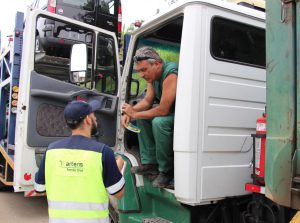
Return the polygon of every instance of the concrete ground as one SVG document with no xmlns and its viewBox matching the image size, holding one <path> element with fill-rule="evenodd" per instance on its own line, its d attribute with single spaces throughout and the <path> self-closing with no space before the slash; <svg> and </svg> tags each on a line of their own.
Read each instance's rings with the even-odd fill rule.
<svg viewBox="0 0 300 223">
<path fill-rule="evenodd" d="M 0 190 L 0 222 L 3 223 L 48 223 L 47 202 L 46 197 L 39 197 L 25 198 L 23 193 L 15 193 L 10 189 Z"/>
</svg>

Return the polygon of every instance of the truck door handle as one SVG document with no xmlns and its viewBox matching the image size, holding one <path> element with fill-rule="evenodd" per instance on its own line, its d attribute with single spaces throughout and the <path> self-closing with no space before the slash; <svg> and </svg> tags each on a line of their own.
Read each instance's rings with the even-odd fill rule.
<svg viewBox="0 0 300 223">
<path fill-rule="evenodd" d="M 70 96 L 72 99 L 78 96 L 83 95 L 98 96 L 103 96 L 99 93 L 94 91 L 88 90 L 84 90 L 86 89 L 82 90 L 68 92 L 69 95 L 70 93 Z"/>
<path fill-rule="evenodd" d="M 86 21 L 87 20 L 94 21 L 95 20 L 92 16 L 88 15 L 87 15 L 83 17 Z"/>
<path fill-rule="evenodd" d="M 109 21 L 107 21 L 107 23 L 108 25 L 113 27 L 114 26 L 113 22 Z"/>
</svg>

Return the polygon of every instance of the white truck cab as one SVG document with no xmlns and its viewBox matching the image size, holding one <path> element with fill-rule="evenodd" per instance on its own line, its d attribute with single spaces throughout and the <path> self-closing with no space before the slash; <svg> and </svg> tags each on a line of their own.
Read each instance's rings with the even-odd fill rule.
<svg viewBox="0 0 300 223">
<path fill-rule="evenodd" d="M 150 46 L 157 50 L 164 60 L 177 62 L 179 66 L 176 99 L 174 134 L 174 155 L 175 185 L 174 194 L 179 202 L 191 205 L 200 205 L 210 203 L 228 197 L 240 196 L 246 194 L 244 186 L 251 179 L 252 163 L 252 140 L 250 135 L 255 132 L 255 120 L 264 110 L 266 99 L 265 51 L 265 16 L 263 12 L 222 1 L 202 0 L 200 1 L 188 1 L 175 6 L 161 16 L 157 16 L 146 23 L 132 34 L 122 78 L 121 103 L 126 102 L 134 104 L 141 98 L 146 85 L 134 69 L 132 57 L 137 49 L 143 46 Z M 138 147 L 136 134 L 119 130 L 119 138 L 124 138 L 124 151 L 129 154 L 133 165 L 138 165 Z M 136 186 L 141 186 L 141 177 L 137 175 Z"/>
</svg>

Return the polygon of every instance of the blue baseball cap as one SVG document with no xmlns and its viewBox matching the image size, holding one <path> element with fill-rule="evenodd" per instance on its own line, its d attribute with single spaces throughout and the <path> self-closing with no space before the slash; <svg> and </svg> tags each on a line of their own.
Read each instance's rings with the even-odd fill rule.
<svg viewBox="0 0 300 223">
<path fill-rule="evenodd" d="M 64 116 L 67 123 L 71 124 L 75 124 L 81 121 L 88 115 L 93 112 L 94 112 L 100 108 L 100 102 L 96 100 L 92 100 L 88 102 L 82 101 L 72 101 L 69 103 L 67 105 L 64 110 Z"/>
</svg>

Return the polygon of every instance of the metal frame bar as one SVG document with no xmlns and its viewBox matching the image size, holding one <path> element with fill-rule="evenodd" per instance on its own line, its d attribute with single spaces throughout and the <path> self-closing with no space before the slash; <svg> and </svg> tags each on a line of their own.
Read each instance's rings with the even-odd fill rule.
<svg viewBox="0 0 300 223">
<path fill-rule="evenodd" d="M 12 45 L 8 46 L 0 56 L 0 127 L 0 148 L 1 166 L 5 169 L 2 169 L 3 173 L 0 178 L 0 181 L 2 184 L 12 186 L 13 182 L 12 181 L 13 177 L 12 173 L 14 169 L 14 160 L 12 155 L 14 155 L 15 133 L 16 118 L 16 114 L 11 112 L 11 106 L 12 98 L 11 98 L 13 86 L 19 86 L 19 82 L 21 63 L 22 52 L 23 34 L 23 29 L 24 13 L 17 12 L 15 19 L 14 41 Z"/>
<path fill-rule="evenodd" d="M 22 52 L 23 36 L 23 28 L 24 14 L 19 12 L 17 12 L 16 17 L 14 35 L 15 33 L 14 39 L 14 43 L 13 50 L 11 53 L 12 62 L 11 73 L 10 92 L 10 96 L 12 95 L 13 91 L 12 93 L 13 86 L 19 86 L 19 81 L 21 65 Z M 8 133 L 8 145 L 14 145 L 15 143 L 15 132 L 16 118 L 16 114 L 11 112 L 11 101 L 12 101 L 11 97 L 9 99 L 9 112 Z"/>
</svg>

